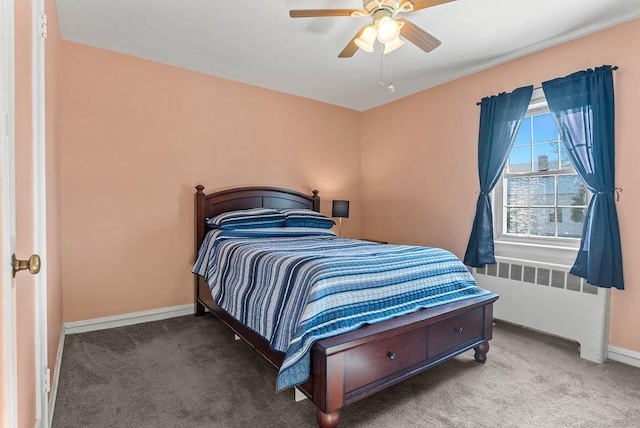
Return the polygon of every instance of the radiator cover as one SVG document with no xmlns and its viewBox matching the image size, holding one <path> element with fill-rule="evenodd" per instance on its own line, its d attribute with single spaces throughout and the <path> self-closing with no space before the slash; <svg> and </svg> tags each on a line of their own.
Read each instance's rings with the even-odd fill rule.
<svg viewBox="0 0 640 428">
<path fill-rule="evenodd" d="M 581 278 L 569 274 L 569 266 L 496 257 L 496 265 L 488 265 L 483 268 L 472 269 L 472 274 L 481 287 L 500 295 L 500 299 L 494 304 L 494 318 L 575 341 L 580 344 L 580 357 L 601 364 L 607 359 L 610 300 L 610 290 L 593 286 Z"/>
</svg>

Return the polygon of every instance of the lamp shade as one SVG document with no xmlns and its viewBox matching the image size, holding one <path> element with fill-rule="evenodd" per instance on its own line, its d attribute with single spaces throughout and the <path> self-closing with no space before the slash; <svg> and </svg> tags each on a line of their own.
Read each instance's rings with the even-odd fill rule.
<svg viewBox="0 0 640 428">
<path fill-rule="evenodd" d="M 343 218 L 349 218 L 349 200 L 334 200 L 332 204 L 332 217 Z"/>
<path fill-rule="evenodd" d="M 393 51 L 398 48 L 404 45 L 404 41 L 403 41 L 398 37 L 395 38 L 395 39 L 390 42 L 386 43 L 385 44 L 384 53 L 386 54 Z"/>
<path fill-rule="evenodd" d="M 359 48 L 365 51 L 370 53 L 374 51 L 373 43 L 375 42 L 376 36 L 376 29 L 373 25 L 368 25 L 363 31 L 360 37 L 356 38 L 354 42 Z"/>
<path fill-rule="evenodd" d="M 376 35 L 379 42 L 384 43 L 388 43 L 392 41 L 398 37 L 400 33 L 400 26 L 397 21 L 394 20 L 389 17 L 385 16 L 378 21 L 377 26 L 377 33 Z"/>
</svg>

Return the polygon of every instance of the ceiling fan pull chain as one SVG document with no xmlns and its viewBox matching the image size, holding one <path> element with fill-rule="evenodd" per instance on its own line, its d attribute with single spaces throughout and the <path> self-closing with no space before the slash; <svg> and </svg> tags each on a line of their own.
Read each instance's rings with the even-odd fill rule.
<svg viewBox="0 0 640 428">
<path fill-rule="evenodd" d="M 393 65 L 390 59 L 389 63 L 390 67 L 390 84 L 387 89 L 392 93 L 395 91 L 395 88 L 393 84 Z"/>
<path fill-rule="evenodd" d="M 384 54 L 382 49 L 381 48 L 380 59 L 380 78 L 378 84 L 378 86 L 382 88 L 384 86 L 383 71 L 383 62 Z"/>
</svg>

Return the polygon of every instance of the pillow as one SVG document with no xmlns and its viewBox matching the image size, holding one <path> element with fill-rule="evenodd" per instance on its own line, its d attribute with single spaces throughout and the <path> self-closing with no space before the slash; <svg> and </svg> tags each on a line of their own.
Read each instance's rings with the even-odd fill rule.
<svg viewBox="0 0 640 428">
<path fill-rule="evenodd" d="M 210 228 L 229 230 L 235 229 L 277 227 L 283 226 L 285 221 L 285 215 L 277 210 L 264 208 L 250 209 L 226 212 L 206 220 L 207 224 Z"/>
<path fill-rule="evenodd" d="M 286 220 L 284 224 L 285 227 L 306 227 L 326 229 L 332 228 L 335 224 L 333 220 L 318 212 L 307 209 L 289 209 L 281 211 L 286 216 Z"/>
<path fill-rule="evenodd" d="M 219 234 L 215 237 L 224 238 L 268 238 L 291 237 L 331 236 L 335 238 L 336 234 L 332 231 L 327 229 L 298 227 L 276 227 L 272 228 L 247 229 L 223 230 L 211 231 Z"/>
</svg>

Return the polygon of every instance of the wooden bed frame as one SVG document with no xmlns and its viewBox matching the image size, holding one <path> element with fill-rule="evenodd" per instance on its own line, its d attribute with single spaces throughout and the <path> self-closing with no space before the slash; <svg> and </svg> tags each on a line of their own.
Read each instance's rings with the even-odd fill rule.
<svg viewBox="0 0 640 428">
<path fill-rule="evenodd" d="M 492 335 L 492 307 L 498 296 L 489 295 L 456 302 L 427 309 L 379 323 L 362 327 L 354 331 L 318 341 L 313 346 L 311 352 L 311 376 L 307 382 L 298 387 L 318 408 L 316 416 L 318 425 L 323 428 L 336 427 L 339 422 L 339 413 L 341 408 L 388 387 L 473 348 L 475 360 L 484 364 Z M 205 195 L 203 186 L 199 185 L 195 194 L 196 210 L 196 255 L 207 231 L 205 219 L 227 211 L 262 207 L 282 209 L 287 208 L 306 208 L 319 211 L 320 200 L 315 189 L 311 197 L 295 191 L 270 187 L 250 187 L 227 190 Z M 207 308 L 253 347 L 275 367 L 279 368 L 285 355 L 271 349 L 267 341 L 238 322 L 214 302 L 207 283 L 201 276 L 195 276 L 195 316 L 203 316 Z"/>
</svg>

